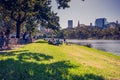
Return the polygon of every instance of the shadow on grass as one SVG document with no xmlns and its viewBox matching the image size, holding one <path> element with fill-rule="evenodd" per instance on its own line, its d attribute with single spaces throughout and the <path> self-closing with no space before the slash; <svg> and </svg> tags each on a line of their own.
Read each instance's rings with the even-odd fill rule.
<svg viewBox="0 0 120 80">
<path fill-rule="evenodd" d="M 99 76 L 92 74 L 86 74 L 82 76 L 74 75 L 69 73 L 68 70 L 68 69 L 75 68 L 77 67 L 73 65 L 68 61 L 61 61 L 53 63 L 47 64 L 42 64 L 42 63 L 40 64 L 28 62 L 22 61 L 24 62 L 22 62 L 18 60 L 8 59 L 9 60 L 4 60 L 0 61 L 0 80 L 104 80 L 104 78 L 103 78 L 100 76 Z"/>
<path fill-rule="evenodd" d="M 12 56 L 17 55 L 15 53 L 27 52 L 29 50 L 21 50 L 17 51 L 13 51 L 7 52 L 9 51 L 1 52 L 0 51 L 0 56 Z"/>
<path fill-rule="evenodd" d="M 29 52 L 26 50 L 22 50 L 24 51 L 17 51 L 21 53 L 19 54 L 14 54 L 14 52 L 7 53 L 5 56 L 17 56 L 17 59 L 15 60 L 12 58 L 11 58 L 4 60 L 0 60 L 0 80 L 91 80 L 89 79 L 94 80 L 104 80 L 104 78 L 103 77 L 92 74 L 85 74 L 82 76 L 77 75 L 73 74 L 71 74 L 69 73 L 69 69 L 77 68 L 79 66 L 76 66 L 70 63 L 70 61 L 60 61 L 47 64 L 44 63 L 30 62 L 26 60 L 44 61 L 48 60 L 53 59 L 53 56 L 42 54 L 44 53 L 35 53 Z M 15 55 L 9 55 L 8 54 L 10 54 L 10 53 Z"/>
<path fill-rule="evenodd" d="M 43 53 L 34 53 L 30 52 L 27 50 L 19 50 L 21 51 L 16 51 L 4 52 L 0 53 L 0 56 L 4 57 L 7 56 L 5 57 L 13 56 L 17 56 L 17 59 L 21 61 L 30 60 L 41 61 L 46 60 L 53 59 L 53 57 L 48 55 L 46 55 Z M 18 54 L 15 53 L 20 53 Z"/>
<path fill-rule="evenodd" d="M 36 43 L 49 43 L 46 41 L 41 41 L 43 40 L 35 42 Z"/>
<path fill-rule="evenodd" d="M 70 80 L 106 80 L 101 76 L 100 76 L 92 74 L 86 74 L 82 76 L 75 75 L 71 75 L 72 77 L 72 79 Z"/>
<path fill-rule="evenodd" d="M 41 61 L 46 60 L 53 59 L 53 57 L 48 55 L 46 55 L 42 53 L 37 53 L 25 52 L 27 53 L 22 53 L 17 55 L 19 60 L 21 61 L 26 60 L 30 60 Z"/>
</svg>

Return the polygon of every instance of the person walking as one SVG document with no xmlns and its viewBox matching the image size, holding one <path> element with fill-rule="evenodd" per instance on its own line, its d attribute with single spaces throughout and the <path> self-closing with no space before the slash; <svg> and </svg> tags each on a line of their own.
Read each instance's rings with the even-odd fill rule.
<svg viewBox="0 0 120 80">
<path fill-rule="evenodd" d="M 0 48 L 2 51 L 4 44 L 4 32 L 2 30 L 0 33 Z"/>
</svg>

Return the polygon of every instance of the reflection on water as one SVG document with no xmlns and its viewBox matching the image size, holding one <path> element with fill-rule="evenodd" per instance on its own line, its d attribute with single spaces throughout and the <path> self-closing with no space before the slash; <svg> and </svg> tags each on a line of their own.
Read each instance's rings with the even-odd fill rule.
<svg viewBox="0 0 120 80">
<path fill-rule="evenodd" d="M 99 49 L 104 51 L 113 53 L 119 55 L 120 55 L 120 40 L 67 40 L 68 42 L 77 43 L 83 45 L 87 44 L 91 44 L 93 48 Z"/>
</svg>

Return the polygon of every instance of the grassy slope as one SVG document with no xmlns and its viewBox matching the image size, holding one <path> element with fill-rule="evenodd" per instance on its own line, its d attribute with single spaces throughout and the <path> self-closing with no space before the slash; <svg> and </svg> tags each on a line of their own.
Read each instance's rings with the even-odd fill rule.
<svg viewBox="0 0 120 80">
<path fill-rule="evenodd" d="M 36 43 L 29 44 L 21 48 L 14 50 L 12 50 L 6 53 L 0 53 L 0 80 L 4 79 L 7 80 L 90 80 L 90 79 L 94 80 L 98 80 L 111 79 L 111 80 L 116 79 L 120 80 L 120 56 L 116 56 L 105 52 L 94 49 L 91 49 L 86 47 L 75 45 L 63 45 L 59 46 L 49 45 L 45 42 L 44 41 L 40 41 Z"/>
</svg>

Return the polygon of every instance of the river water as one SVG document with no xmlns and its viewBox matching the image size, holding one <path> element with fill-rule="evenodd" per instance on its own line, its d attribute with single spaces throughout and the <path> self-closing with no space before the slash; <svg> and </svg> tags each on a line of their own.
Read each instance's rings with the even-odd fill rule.
<svg viewBox="0 0 120 80">
<path fill-rule="evenodd" d="M 79 40 L 74 39 L 70 40 L 67 40 L 67 42 L 70 42 L 83 45 L 90 44 L 91 44 L 93 48 L 94 48 L 108 52 L 118 55 L 120 55 L 120 40 Z"/>
</svg>

